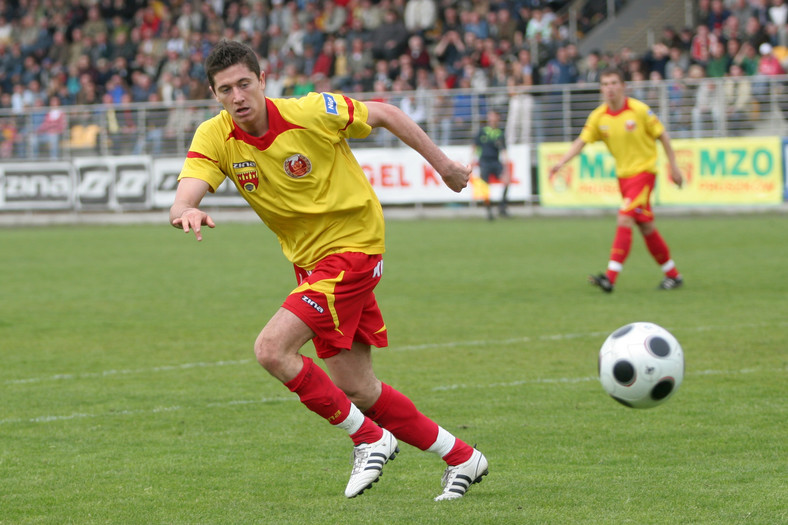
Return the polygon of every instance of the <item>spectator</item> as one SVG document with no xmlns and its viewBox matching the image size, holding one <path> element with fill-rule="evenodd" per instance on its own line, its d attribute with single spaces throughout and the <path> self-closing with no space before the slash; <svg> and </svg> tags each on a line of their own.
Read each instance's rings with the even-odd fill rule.
<svg viewBox="0 0 788 525">
<path fill-rule="evenodd" d="M 509 8 L 501 5 L 494 13 L 495 15 L 493 32 L 493 36 L 500 42 L 511 42 L 515 39 L 515 35 L 517 32 L 517 22 L 512 16 L 512 14 Z"/>
<path fill-rule="evenodd" d="M 692 123 L 690 117 L 691 113 L 691 109 L 694 105 L 694 101 L 695 89 L 687 84 L 685 80 L 685 69 L 678 65 L 674 65 L 671 70 L 671 79 L 667 86 L 668 106 L 669 110 L 667 113 L 668 121 L 670 124 L 671 134 L 675 134 L 676 137 L 689 137 Z"/>
<path fill-rule="evenodd" d="M 715 32 L 713 33 L 721 32 L 726 19 L 731 15 L 730 11 L 725 7 L 722 0 L 711 0 L 709 13 L 706 24 L 710 32 Z"/>
<path fill-rule="evenodd" d="M 358 17 L 364 30 L 369 32 L 370 34 L 374 34 L 383 23 L 386 17 L 382 8 L 377 3 L 373 3 L 372 0 L 361 0 L 361 16 Z"/>
<path fill-rule="evenodd" d="M 758 109 L 752 96 L 752 87 L 751 80 L 744 75 L 744 72 L 740 65 L 734 63 L 730 67 L 730 72 L 723 85 L 726 115 L 728 124 L 728 130 L 732 130 L 736 134 L 750 127 L 752 115 L 756 114 Z"/>
<path fill-rule="evenodd" d="M 643 59 L 643 64 L 645 67 L 645 71 L 649 76 L 651 72 L 657 71 L 662 79 L 667 76 L 667 63 L 669 62 L 670 58 L 669 48 L 663 43 L 659 42 L 654 44 L 646 54 Z"/>
<path fill-rule="evenodd" d="M 424 44 L 424 40 L 422 36 L 415 34 L 408 39 L 407 54 L 411 58 L 411 63 L 415 69 L 431 69 L 431 58 L 429 53 Z"/>
<path fill-rule="evenodd" d="M 534 99 L 528 90 L 532 81 L 530 76 L 522 74 L 520 68 L 514 68 L 507 82 L 509 103 L 505 128 L 506 140 L 507 144 L 522 144 L 531 145 L 531 125 L 534 103 Z"/>
<path fill-rule="evenodd" d="M 733 0 L 732 4 L 730 8 L 731 14 L 730 18 L 736 18 L 738 27 L 740 28 L 744 28 L 751 14 L 751 8 L 748 0 Z"/>
<path fill-rule="evenodd" d="M 571 61 L 570 63 L 566 46 L 561 46 L 557 49 L 555 58 L 549 61 L 545 68 L 544 75 L 544 84 L 567 84 L 576 82 L 578 78 L 578 73 L 577 68 Z"/>
<path fill-rule="evenodd" d="M 186 38 L 194 32 L 199 32 L 203 23 L 203 15 L 199 10 L 195 10 L 192 2 L 182 2 L 180 14 L 175 21 L 175 25 L 179 28 L 181 32 Z M 279 5 L 281 8 L 281 1 L 279 1 Z"/>
<path fill-rule="evenodd" d="M 599 51 L 593 50 L 585 57 L 579 68 L 578 83 L 587 84 L 591 84 L 595 87 L 594 91 L 598 91 L 597 87 L 599 82 L 599 76 L 601 71 L 600 62 L 600 55 Z"/>
<path fill-rule="evenodd" d="M 58 159 L 60 156 L 60 142 L 67 127 L 66 115 L 60 106 L 60 100 L 55 96 L 49 98 L 49 109 L 45 112 L 42 120 L 35 130 L 30 136 L 31 140 L 31 150 L 32 158 L 39 158 L 40 143 L 47 146 L 50 159 Z"/>
<path fill-rule="evenodd" d="M 311 75 L 321 75 L 329 78 L 333 77 L 335 71 L 334 67 L 335 61 L 335 55 L 334 42 L 331 38 L 325 41 L 320 52 L 315 59 L 314 64 L 311 70 Z"/>
<path fill-rule="evenodd" d="M 725 76 L 729 69 L 732 59 L 727 53 L 726 47 L 720 40 L 715 40 L 711 42 L 710 51 L 710 56 L 706 66 L 706 77 L 719 78 Z"/>
<path fill-rule="evenodd" d="M 404 23 L 409 33 L 423 36 L 435 26 L 437 19 L 437 6 L 435 0 L 407 0 L 404 11 Z"/>
<path fill-rule="evenodd" d="M 119 56 L 129 62 L 137 55 L 137 45 L 130 40 L 128 32 L 116 32 L 113 37 L 113 41 L 110 50 L 109 56 L 110 60 L 115 61 Z"/>
<path fill-rule="evenodd" d="M 143 117 L 145 125 L 145 132 L 139 135 L 133 153 L 135 155 L 139 155 L 143 153 L 147 153 L 157 156 L 161 154 L 163 150 L 163 144 L 164 134 L 168 119 L 168 110 L 162 105 L 160 95 L 156 92 L 150 92 L 147 102 L 151 105 L 144 109 Z"/>
<path fill-rule="evenodd" d="M 101 15 L 98 5 L 94 4 L 87 9 L 87 20 L 82 25 L 82 30 L 85 36 L 94 38 L 99 34 L 107 34 L 109 30 L 107 23 Z"/>
<path fill-rule="evenodd" d="M 785 71 L 774 53 L 773 47 L 768 43 L 764 43 L 759 46 L 759 52 L 761 56 L 758 67 L 757 72 L 758 75 L 769 76 L 784 75 Z"/>
<path fill-rule="evenodd" d="M 700 137 L 705 136 L 705 132 L 719 126 L 721 119 L 721 91 L 717 89 L 717 83 L 706 80 L 704 68 L 698 64 L 693 64 L 689 70 L 689 78 L 696 80 L 695 102 L 691 111 L 692 121 L 692 129 L 695 137 Z"/>
<path fill-rule="evenodd" d="M 408 32 L 397 13 L 394 9 L 389 9 L 385 11 L 383 23 L 374 31 L 372 38 L 372 50 L 373 58 L 378 59 L 383 59 L 389 61 L 395 59 L 406 50 L 408 36 Z"/>
<path fill-rule="evenodd" d="M 757 50 L 764 43 L 769 43 L 769 37 L 762 25 L 756 16 L 750 16 L 746 24 L 743 37 Z"/>
<path fill-rule="evenodd" d="M 697 26 L 695 34 L 692 39 L 690 53 L 690 57 L 693 62 L 700 65 L 705 66 L 708 61 L 710 51 L 709 47 L 711 42 L 708 27 L 703 24 Z"/>
<path fill-rule="evenodd" d="M 749 41 L 744 41 L 741 46 L 739 51 L 734 58 L 733 62 L 741 66 L 743 71 L 746 76 L 751 76 L 757 73 L 760 58 L 756 49 Z"/>
<path fill-rule="evenodd" d="M 323 10 L 315 21 L 317 29 L 324 34 L 330 36 L 337 36 L 345 25 L 347 19 L 347 13 L 344 7 L 338 5 L 333 1 L 328 1 L 323 4 Z"/>
<path fill-rule="evenodd" d="M 685 54 L 679 46 L 670 47 L 669 54 L 669 60 L 665 66 L 667 78 L 669 79 L 673 78 L 677 67 L 681 70 L 681 78 L 683 78 L 689 66 L 689 58 L 686 53 Z"/>
</svg>

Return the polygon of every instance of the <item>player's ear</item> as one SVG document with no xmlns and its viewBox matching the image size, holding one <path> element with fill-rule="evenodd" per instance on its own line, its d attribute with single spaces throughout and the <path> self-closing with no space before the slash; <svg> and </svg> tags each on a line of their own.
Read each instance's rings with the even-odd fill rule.
<svg viewBox="0 0 788 525">
<path fill-rule="evenodd" d="M 260 77 L 259 79 L 261 84 L 261 89 L 264 90 L 266 81 L 265 82 L 266 72 L 261 70 Z"/>
</svg>

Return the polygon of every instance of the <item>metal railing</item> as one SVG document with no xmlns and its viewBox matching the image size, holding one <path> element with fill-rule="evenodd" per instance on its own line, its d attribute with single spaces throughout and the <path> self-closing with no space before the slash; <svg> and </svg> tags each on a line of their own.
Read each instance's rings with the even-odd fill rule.
<svg viewBox="0 0 788 525">
<path fill-rule="evenodd" d="M 149 155 L 156 157 L 185 157 L 195 129 L 203 121 L 218 113 L 220 108 L 213 99 L 168 105 L 143 103 L 120 106 L 95 105 L 56 107 L 65 114 L 65 132 L 45 135 L 36 131 L 49 107 L 30 109 L 21 114 L 0 110 L 0 162 L 10 162 L 71 159 L 78 156 Z M 387 101 L 404 107 L 403 100 L 409 99 L 413 117 L 439 145 L 471 145 L 476 134 L 485 121 L 487 109 L 494 109 L 502 115 L 508 142 L 534 145 L 541 142 L 570 141 L 577 137 L 589 113 L 601 102 L 597 85 L 567 84 L 513 89 L 459 90 L 461 89 L 389 93 Z M 787 135 L 786 118 L 788 111 L 788 76 L 776 76 L 628 83 L 628 94 L 646 102 L 660 118 L 673 137 L 682 138 L 775 135 Z M 364 140 L 353 140 L 354 147 L 405 147 L 386 130 L 379 128 Z M 349 94 L 358 100 L 380 99 L 380 94 Z"/>
</svg>

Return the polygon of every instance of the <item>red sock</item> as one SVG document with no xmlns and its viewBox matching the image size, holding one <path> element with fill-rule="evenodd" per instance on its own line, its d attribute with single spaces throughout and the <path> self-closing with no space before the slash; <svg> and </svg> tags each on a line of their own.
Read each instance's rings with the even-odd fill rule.
<svg viewBox="0 0 788 525">
<path fill-rule="evenodd" d="M 630 252 L 632 241 L 632 231 L 630 227 L 618 226 L 616 232 L 613 243 L 611 248 L 610 257 L 606 274 L 611 283 L 615 283 L 616 279 L 622 268 Z"/>
<path fill-rule="evenodd" d="M 671 261 L 669 248 L 659 233 L 656 229 L 644 238 L 647 248 L 655 260 L 662 268 L 666 276 L 673 278 L 677 277 L 679 273 L 675 266 Z"/>
<path fill-rule="evenodd" d="M 391 432 L 398 439 L 415 447 L 425 451 L 434 445 L 438 439 L 439 427 L 436 423 L 419 411 L 410 399 L 390 386 L 383 383 L 381 395 L 376 402 L 365 414 L 377 423 Z M 450 451 L 442 456 L 449 465 L 455 465 L 468 460 L 473 452 L 471 447 L 460 440 L 455 438 L 454 444 Z M 449 435 L 444 430 L 445 435 Z"/>
<path fill-rule="evenodd" d="M 303 366 L 298 375 L 292 380 L 284 384 L 298 395 L 300 400 L 307 408 L 321 416 L 333 425 L 339 425 L 344 422 L 351 413 L 352 404 L 343 391 L 333 383 L 327 374 L 308 357 L 302 356 Z M 355 445 L 366 442 L 371 443 L 378 440 L 382 437 L 382 429 L 376 425 L 368 417 L 364 417 L 363 423 L 351 436 Z"/>
</svg>

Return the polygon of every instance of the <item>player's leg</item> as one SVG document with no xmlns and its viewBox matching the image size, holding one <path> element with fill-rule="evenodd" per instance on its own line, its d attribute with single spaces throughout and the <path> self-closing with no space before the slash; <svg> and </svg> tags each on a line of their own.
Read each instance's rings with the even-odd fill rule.
<svg viewBox="0 0 788 525">
<path fill-rule="evenodd" d="M 353 441 L 357 451 L 363 450 L 363 461 L 357 461 L 349 484 L 345 492 L 346 496 L 353 497 L 359 494 L 379 478 L 383 464 L 397 454 L 396 440 L 367 417 L 349 400 L 347 396 L 311 358 L 301 355 L 298 350 L 315 334 L 296 314 L 282 307 L 261 332 L 255 344 L 255 352 L 258 360 L 263 367 L 299 396 L 300 401 L 309 409 L 348 433 Z M 376 447 L 369 446 L 377 443 Z"/>
<path fill-rule="evenodd" d="M 618 179 L 619 186 L 622 197 L 622 202 L 617 215 L 617 226 L 611 249 L 606 272 L 597 276 L 590 276 L 589 280 L 607 292 L 611 292 L 631 250 L 633 230 L 636 224 L 650 220 L 651 212 L 649 204 L 650 196 L 654 183 L 654 174 L 645 172 L 634 176 Z"/>
<path fill-rule="evenodd" d="M 637 223 L 646 244 L 647 248 L 654 259 L 659 265 L 665 276 L 659 286 L 660 289 L 675 289 L 683 284 L 683 279 L 678 270 L 671 256 L 669 248 L 652 220 L 647 222 Z"/>
<path fill-rule="evenodd" d="M 501 201 L 499 205 L 500 214 L 503 218 L 508 216 L 508 193 L 511 180 L 511 174 L 508 166 L 500 164 L 499 178 L 503 186 Z"/>
<path fill-rule="evenodd" d="M 632 243 L 632 230 L 635 225 L 635 221 L 631 216 L 620 211 L 617 217 L 616 229 L 613 241 L 611 247 L 606 272 L 596 275 L 589 276 L 589 281 L 599 287 L 606 292 L 612 292 L 619 274 L 623 269 L 624 264 L 630 252 Z"/>
<path fill-rule="evenodd" d="M 484 204 L 486 209 L 488 220 L 494 220 L 494 215 L 493 215 L 491 199 L 490 200 L 489 186 L 492 173 L 493 175 L 492 169 L 488 163 L 484 162 L 485 163 L 480 162 L 479 167 L 480 173 L 480 177 L 484 182 L 487 186 L 487 191 L 484 198 Z"/>
<path fill-rule="evenodd" d="M 389 385 L 379 381 L 373 371 L 370 346 L 355 341 L 350 352 L 343 352 L 324 360 L 334 381 L 365 414 L 400 440 L 422 450 L 434 453 L 447 463 L 445 490 L 440 499 L 450 499 L 461 497 L 472 483 L 478 482 L 487 472 L 487 460 L 481 453 L 454 436 L 418 410 L 414 403 L 406 396 Z"/>
</svg>

